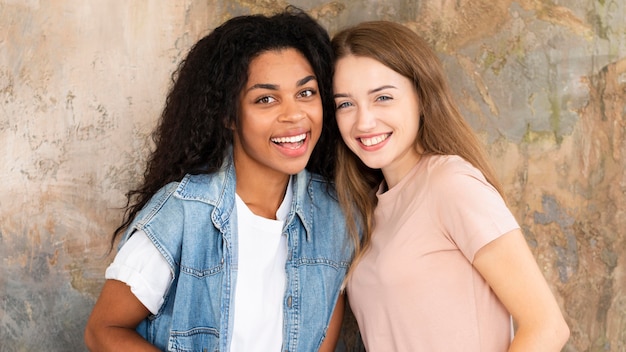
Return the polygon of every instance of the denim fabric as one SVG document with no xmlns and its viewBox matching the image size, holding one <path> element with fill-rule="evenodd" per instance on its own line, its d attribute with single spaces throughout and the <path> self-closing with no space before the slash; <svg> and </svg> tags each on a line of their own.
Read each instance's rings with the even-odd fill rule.
<svg viewBox="0 0 626 352">
<path fill-rule="evenodd" d="M 228 351 L 232 332 L 234 311 L 233 307 L 237 278 L 237 226 L 235 200 L 235 171 L 230 155 L 219 172 L 207 175 L 188 175 L 180 182 L 172 183 L 161 189 L 139 213 L 124 236 L 123 243 L 137 230 L 143 230 L 169 263 L 173 276 L 173 280 L 160 311 L 141 322 L 137 329 L 142 336 L 162 350 L 179 351 Z M 287 280 L 284 301 L 283 351 L 317 351 L 325 335 L 341 285 L 353 254 L 353 248 L 346 231 L 344 218 L 336 200 L 327 193 L 327 184 L 319 177 L 303 171 L 293 178 L 293 202 L 282 232 L 288 237 L 288 253 L 286 265 Z"/>
</svg>

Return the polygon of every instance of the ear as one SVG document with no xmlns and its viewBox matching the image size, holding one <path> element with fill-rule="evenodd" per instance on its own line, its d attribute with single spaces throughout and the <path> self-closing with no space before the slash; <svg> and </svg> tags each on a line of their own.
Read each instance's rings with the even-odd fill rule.
<svg viewBox="0 0 626 352">
<path fill-rule="evenodd" d="M 228 118 L 224 118 L 222 122 L 224 127 L 234 132 L 236 129 L 236 124 L 235 120 L 229 121 L 229 119 Z"/>
</svg>

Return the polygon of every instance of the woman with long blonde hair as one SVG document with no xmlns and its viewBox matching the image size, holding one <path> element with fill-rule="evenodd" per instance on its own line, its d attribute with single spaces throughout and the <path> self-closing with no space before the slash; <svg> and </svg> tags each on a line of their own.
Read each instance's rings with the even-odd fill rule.
<svg viewBox="0 0 626 352">
<path fill-rule="evenodd" d="M 367 351 L 559 351 L 568 339 L 569 331 L 558 305 L 533 256 L 515 219 L 505 203 L 502 190 L 479 141 L 454 102 L 438 58 L 425 41 L 407 27 L 391 22 L 378 21 L 362 23 L 339 32 L 333 39 L 335 57 L 334 91 L 337 125 L 345 143 L 339 145 L 336 185 L 354 237 L 359 230 L 364 234 L 347 279 L 347 293 Z M 511 316 L 517 327 L 514 335 Z"/>
</svg>

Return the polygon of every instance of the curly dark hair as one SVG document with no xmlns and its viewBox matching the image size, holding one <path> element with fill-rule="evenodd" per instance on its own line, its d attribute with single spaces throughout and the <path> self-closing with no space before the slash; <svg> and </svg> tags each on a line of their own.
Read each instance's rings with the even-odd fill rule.
<svg viewBox="0 0 626 352">
<path fill-rule="evenodd" d="M 111 249 L 116 239 L 129 225 L 138 212 L 149 201 L 153 194 L 168 183 L 181 180 L 186 174 L 203 174 L 215 172 L 220 169 L 222 162 L 233 142 L 232 130 L 226 127 L 237 123 L 240 93 L 247 82 L 249 64 L 254 58 L 267 51 L 291 48 L 298 50 L 308 61 L 316 75 L 323 108 L 323 126 L 321 136 L 307 165 L 307 169 L 331 181 L 334 175 L 335 159 L 335 145 L 339 138 L 334 114 L 335 109 L 332 91 L 333 53 L 328 32 L 305 12 L 290 5 L 282 12 L 271 16 L 251 15 L 235 17 L 225 22 L 195 44 L 172 75 L 172 82 L 159 123 L 152 135 L 156 147 L 148 160 L 143 183 L 140 187 L 127 193 L 126 211 L 121 225 L 114 231 L 111 243 Z"/>
</svg>

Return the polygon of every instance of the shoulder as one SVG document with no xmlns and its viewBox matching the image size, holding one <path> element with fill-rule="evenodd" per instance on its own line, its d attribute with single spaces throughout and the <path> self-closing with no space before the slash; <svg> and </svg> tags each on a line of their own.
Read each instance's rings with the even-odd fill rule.
<svg viewBox="0 0 626 352">
<path fill-rule="evenodd" d="M 439 192 L 456 192 L 472 185 L 476 186 L 481 185 L 494 190 L 496 189 L 487 181 L 482 172 L 464 159 L 459 156 L 453 155 L 435 155 L 427 157 L 425 168 L 430 186 L 435 188 Z"/>
<path fill-rule="evenodd" d="M 180 182 L 172 182 L 159 189 L 136 215 L 129 229 L 140 227 L 161 212 L 162 208 L 172 199 L 172 197 L 177 191 L 180 185 Z"/>
<path fill-rule="evenodd" d="M 197 222 L 194 217 L 207 218 L 206 214 L 216 207 L 220 200 L 226 199 L 224 190 L 228 186 L 223 182 L 217 182 L 221 179 L 214 174 L 203 174 L 201 175 L 186 175 L 182 180 L 167 184 L 154 194 L 151 199 L 137 215 L 130 226 L 128 231 L 143 230 L 149 234 L 159 232 L 175 232 L 181 229 L 187 219 L 191 219 Z M 234 203 L 232 198 L 229 202 L 221 203 Z"/>
<path fill-rule="evenodd" d="M 478 176 L 482 176 L 482 173 L 470 163 L 461 157 L 456 155 L 432 155 L 430 156 L 426 156 L 426 167 L 429 173 L 443 177 L 461 174 L 473 175 Z"/>
<path fill-rule="evenodd" d="M 335 191 L 334 184 L 321 176 L 305 170 L 296 175 L 294 195 L 296 199 L 297 211 L 303 219 L 305 223 L 309 224 L 313 223 L 320 227 L 327 226 L 345 226 L 345 221 Z"/>
<path fill-rule="evenodd" d="M 207 174 L 187 175 L 179 182 L 175 192 L 176 197 L 182 200 L 187 200 L 198 201 L 211 204 L 215 204 L 221 195 L 222 197 L 225 189 L 229 186 L 226 180 L 225 176 L 219 173 Z M 230 187 L 234 189 L 234 182 L 231 183 Z"/>
<path fill-rule="evenodd" d="M 199 200 L 199 203 L 211 203 L 211 194 L 219 193 L 214 191 L 214 188 L 219 188 L 212 180 L 212 175 L 186 175 L 182 180 L 170 183 L 164 186 L 155 193 L 150 200 L 137 215 L 137 220 L 145 222 L 160 214 L 181 207 L 188 201 Z"/>
<path fill-rule="evenodd" d="M 301 202 L 310 203 L 314 205 L 321 205 L 333 207 L 338 206 L 338 202 L 334 184 L 333 182 L 326 179 L 322 176 L 318 174 L 304 170 L 296 175 L 297 196 Z"/>
</svg>

